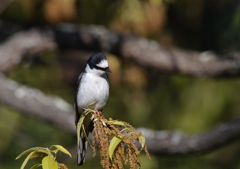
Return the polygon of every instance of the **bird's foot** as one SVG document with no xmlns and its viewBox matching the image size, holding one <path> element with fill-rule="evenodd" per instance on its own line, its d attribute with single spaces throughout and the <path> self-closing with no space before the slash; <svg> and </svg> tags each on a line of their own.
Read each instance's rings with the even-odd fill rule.
<svg viewBox="0 0 240 169">
<path fill-rule="evenodd" d="M 95 119 L 97 117 L 102 116 L 102 112 L 97 110 L 95 110 L 91 117 L 91 120 Z"/>
<path fill-rule="evenodd" d="M 83 108 L 83 110 L 82 115 L 85 116 L 87 115 L 87 111 L 86 108 Z"/>
<path fill-rule="evenodd" d="M 102 112 L 97 110 L 95 112 L 98 116 L 102 116 Z"/>
</svg>

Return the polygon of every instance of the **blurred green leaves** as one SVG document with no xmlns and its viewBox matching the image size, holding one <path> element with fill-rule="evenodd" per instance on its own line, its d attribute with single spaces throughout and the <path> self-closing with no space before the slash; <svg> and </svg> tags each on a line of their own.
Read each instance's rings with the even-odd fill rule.
<svg viewBox="0 0 240 169">
<path fill-rule="evenodd" d="M 57 95 L 63 98 L 69 102 L 73 102 L 72 96 L 73 94 L 73 91 L 67 84 L 63 83 L 64 78 L 63 75 L 63 67 L 61 67 L 60 62 L 59 53 L 57 52 L 46 52 L 28 60 L 19 65 L 18 69 L 15 71 L 10 71 L 9 74 L 9 78 L 16 80 L 20 83 L 31 87 L 36 88 L 42 91 L 47 94 L 56 95 Z M 72 95 L 69 95 L 69 93 L 72 93 Z"/>
<path fill-rule="evenodd" d="M 12 109 L 6 106 L 0 104 L 0 131 L 1 135 L 0 140 L 0 154 L 5 153 L 3 152 L 7 151 L 8 146 L 11 144 L 11 140 L 14 139 L 15 132 L 19 130 L 18 129 L 20 125 L 18 122 L 20 119 L 21 121 L 21 115 Z"/>
</svg>

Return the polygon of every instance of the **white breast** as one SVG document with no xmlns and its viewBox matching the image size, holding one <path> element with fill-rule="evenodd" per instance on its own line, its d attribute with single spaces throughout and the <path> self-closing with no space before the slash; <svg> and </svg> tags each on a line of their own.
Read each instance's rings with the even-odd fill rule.
<svg viewBox="0 0 240 169">
<path fill-rule="evenodd" d="M 87 108 L 87 107 L 92 109 L 99 110 L 103 109 L 107 101 L 109 94 L 109 86 L 107 81 L 105 78 L 89 73 L 85 73 L 82 78 L 80 86 L 78 91 L 77 100 L 78 107 L 83 108 Z M 89 104 L 94 103 L 94 102 L 96 103 L 88 107 Z"/>
</svg>

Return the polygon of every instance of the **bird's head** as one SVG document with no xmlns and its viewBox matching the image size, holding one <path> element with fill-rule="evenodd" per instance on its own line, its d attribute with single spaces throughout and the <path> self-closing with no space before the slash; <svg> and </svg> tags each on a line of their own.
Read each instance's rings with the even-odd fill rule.
<svg viewBox="0 0 240 169">
<path fill-rule="evenodd" d="M 87 64 L 85 70 L 88 73 L 92 73 L 100 76 L 106 73 L 107 72 L 113 72 L 109 69 L 108 64 L 108 62 L 106 56 L 100 53 L 98 53 L 93 55 L 88 59 Z"/>
</svg>

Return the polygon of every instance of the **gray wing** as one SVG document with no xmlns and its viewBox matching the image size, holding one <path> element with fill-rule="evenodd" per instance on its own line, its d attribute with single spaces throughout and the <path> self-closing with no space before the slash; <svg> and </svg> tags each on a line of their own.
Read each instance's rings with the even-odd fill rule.
<svg viewBox="0 0 240 169">
<path fill-rule="evenodd" d="M 77 101 L 77 95 L 79 90 L 80 84 L 81 86 L 81 81 L 84 74 L 84 72 L 83 72 L 79 75 L 77 83 L 77 87 L 75 95 L 75 101 L 74 105 L 75 113 L 75 122 L 76 126 L 80 117 L 79 108 L 78 110 Z"/>
</svg>

